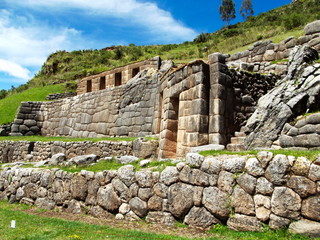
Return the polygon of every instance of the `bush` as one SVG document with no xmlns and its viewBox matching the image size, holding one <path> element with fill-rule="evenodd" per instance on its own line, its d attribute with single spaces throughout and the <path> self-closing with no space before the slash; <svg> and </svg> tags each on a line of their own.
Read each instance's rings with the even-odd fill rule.
<svg viewBox="0 0 320 240">
<path fill-rule="evenodd" d="M 196 38 L 192 41 L 196 43 L 200 43 L 207 42 L 209 39 L 210 34 L 206 33 L 202 33 L 196 37 Z"/>
<path fill-rule="evenodd" d="M 301 14 L 290 14 L 292 15 L 287 15 L 284 19 L 283 24 L 286 30 L 290 30 L 300 26 L 304 25 L 305 21 L 304 20 L 304 16 Z"/>
</svg>

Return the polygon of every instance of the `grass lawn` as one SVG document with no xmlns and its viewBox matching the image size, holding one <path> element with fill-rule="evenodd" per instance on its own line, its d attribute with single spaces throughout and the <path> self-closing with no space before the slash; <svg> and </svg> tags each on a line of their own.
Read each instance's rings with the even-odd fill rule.
<svg viewBox="0 0 320 240">
<path fill-rule="evenodd" d="M 306 240 L 311 238 L 291 234 L 284 230 L 272 231 L 267 229 L 263 232 L 259 233 L 253 232 L 237 232 L 230 230 L 225 226 L 219 225 L 208 231 L 198 230 L 186 227 L 184 224 L 178 223 L 172 227 L 168 227 L 155 224 L 147 224 L 143 221 L 139 222 L 130 222 L 110 220 L 102 220 L 83 215 L 61 214 L 54 211 L 46 211 L 16 204 L 12 205 L 0 200 L 0 240 L 43 240 L 56 239 L 60 240 L 75 239 L 91 240 L 112 239 L 182 239 L 202 239 L 249 240 L 259 239 L 266 240 L 272 239 L 283 240 Z M 11 219 L 16 221 L 16 228 L 10 228 Z M 319 240 L 320 238 L 315 238 L 315 240 Z"/>
</svg>

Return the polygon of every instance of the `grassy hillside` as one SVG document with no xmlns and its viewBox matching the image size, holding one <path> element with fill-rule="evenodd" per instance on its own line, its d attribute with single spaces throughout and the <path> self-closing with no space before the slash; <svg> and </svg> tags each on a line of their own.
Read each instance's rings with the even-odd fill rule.
<svg viewBox="0 0 320 240">
<path fill-rule="evenodd" d="M 14 120 L 17 110 L 19 107 L 21 102 L 30 101 L 44 101 L 46 96 L 51 93 L 60 93 L 64 92 L 65 88 L 65 84 L 58 84 L 56 85 L 50 85 L 42 87 L 36 87 L 28 89 L 18 94 L 14 94 L 10 95 L 5 98 L 0 100 L 0 124 L 3 124 L 11 122 Z"/>
<path fill-rule="evenodd" d="M 179 44 L 143 46 L 135 46 L 133 43 L 128 46 L 113 46 L 98 50 L 81 50 L 69 52 L 63 51 L 59 51 L 50 55 L 37 75 L 26 84 L 19 87 L 10 92 L 8 99 L 16 98 L 19 101 L 26 101 L 30 100 L 27 93 L 20 96 L 20 92 L 22 92 L 26 89 L 60 83 L 67 83 L 68 89 L 58 91 L 63 91 L 74 89 L 75 85 L 75 80 L 136 61 L 147 59 L 155 56 L 159 56 L 163 59 L 172 59 L 176 63 L 184 63 L 199 58 L 206 59 L 208 54 L 215 52 L 232 53 L 245 50 L 250 45 L 259 40 L 270 39 L 277 43 L 290 36 L 298 37 L 303 35 L 303 28 L 306 24 L 315 20 L 320 19 L 320 5 L 317 0 L 300 0 L 292 4 L 286 5 L 254 17 L 250 17 L 247 21 L 230 26 L 213 33 L 203 33 L 193 40 Z M 11 112 L 0 112 L 0 123 L 8 122 L 13 120 L 12 113 L 16 111 L 13 104 Z M 39 91 L 45 95 L 44 91 L 55 91 L 40 87 Z M 2 107 L 10 100 L 5 100 L 4 102 L 0 101 L 0 110 L 2 111 Z"/>
</svg>

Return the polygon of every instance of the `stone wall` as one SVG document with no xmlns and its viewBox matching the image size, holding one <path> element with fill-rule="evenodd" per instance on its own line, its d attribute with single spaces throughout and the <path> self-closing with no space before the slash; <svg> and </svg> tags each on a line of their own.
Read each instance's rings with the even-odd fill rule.
<svg viewBox="0 0 320 240">
<path fill-rule="evenodd" d="M 264 42 L 260 41 L 256 43 L 247 50 L 242 52 L 236 53 L 227 58 L 228 65 L 245 70 L 254 72 L 267 73 L 274 73 L 280 75 L 284 75 L 287 70 L 287 61 L 280 61 L 288 58 L 291 51 L 295 46 L 306 45 L 310 46 L 318 51 L 320 50 L 320 20 L 307 24 L 304 29 L 305 35 L 298 38 L 290 37 L 279 43 L 278 44 L 274 43 L 270 40 Z"/>
<path fill-rule="evenodd" d="M 155 58 L 130 64 L 122 67 L 117 67 L 117 68 L 84 78 L 79 81 L 77 87 L 77 95 L 83 94 L 88 92 L 97 91 L 114 87 L 119 86 L 124 84 L 134 77 L 140 72 L 146 69 L 152 68 L 157 70 L 160 69 L 161 61 L 160 57 L 155 57 Z"/>
<path fill-rule="evenodd" d="M 47 160 L 57 153 L 64 153 L 67 157 L 69 159 L 75 156 L 81 155 L 94 154 L 100 158 L 117 156 L 132 155 L 141 158 L 156 158 L 158 145 L 157 141 L 146 141 L 139 139 L 137 139 L 132 142 L 127 142 L 123 141 L 119 142 L 107 141 L 92 142 L 88 141 L 76 142 L 71 142 L 53 141 L 47 142 L 13 141 L 0 141 L 0 163 L 16 162 L 23 161 L 40 161 Z"/>
<path fill-rule="evenodd" d="M 32 102 L 22 103 L 13 125 L 11 135 L 31 135 L 40 133 L 45 136 L 97 137 L 110 136 L 144 136 L 152 133 L 153 127 L 154 112 L 158 95 L 158 85 L 157 72 L 152 69 L 142 71 L 140 78 L 132 79 L 124 85 L 118 87 L 80 95 L 70 98 L 49 102 Z"/>
<path fill-rule="evenodd" d="M 227 224 L 230 229 L 245 231 L 263 231 L 264 224 L 269 225 L 271 229 L 278 229 L 288 227 L 291 222 L 304 218 L 310 220 L 312 224 L 319 224 L 320 198 L 320 163 L 319 158 L 312 163 L 304 157 L 295 158 L 291 156 L 279 155 L 274 156 L 269 152 L 260 152 L 256 157 L 222 156 L 205 158 L 197 154 L 188 154 L 185 162 L 180 162 L 176 166 L 168 167 L 160 173 L 148 171 L 136 171 L 132 165 L 126 165 L 115 171 L 107 170 L 95 173 L 83 170 L 79 173 L 72 174 L 56 169 L 52 170 L 30 169 L 15 167 L 5 167 L 0 173 L 0 193 L 1 199 L 29 204 L 34 204 L 40 208 L 57 209 L 77 214 L 82 213 L 88 213 L 97 217 L 113 218 L 115 214 L 117 219 L 138 220 L 145 218 L 147 222 L 155 222 L 172 225 L 175 220 L 180 220 L 191 226 L 206 228 L 218 223 Z"/>
<path fill-rule="evenodd" d="M 76 93 L 71 92 L 67 92 L 66 93 L 62 93 L 48 94 L 50 95 L 46 96 L 46 100 L 56 100 L 65 98 L 70 97 L 72 97 L 76 95 Z"/>
<path fill-rule="evenodd" d="M 317 114 L 312 114 L 306 117 L 304 117 L 294 123 L 287 123 L 282 131 L 279 141 L 280 146 L 284 148 L 288 148 L 311 149 L 315 149 L 313 148 L 320 149 L 320 113 L 315 113 Z"/>
</svg>

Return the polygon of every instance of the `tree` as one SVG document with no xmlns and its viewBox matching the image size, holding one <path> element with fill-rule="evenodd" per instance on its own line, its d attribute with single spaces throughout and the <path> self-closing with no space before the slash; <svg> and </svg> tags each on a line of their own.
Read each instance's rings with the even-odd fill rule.
<svg viewBox="0 0 320 240">
<path fill-rule="evenodd" d="M 219 11 L 221 15 L 221 19 L 227 23 L 228 26 L 230 21 L 236 17 L 235 14 L 235 5 L 233 1 L 234 0 L 222 0 L 222 4 L 220 6 Z"/>
<path fill-rule="evenodd" d="M 242 17 L 247 19 L 248 17 L 253 15 L 254 13 L 252 2 L 252 0 L 243 0 L 242 3 L 241 7 L 240 8 L 240 13 Z"/>
</svg>

